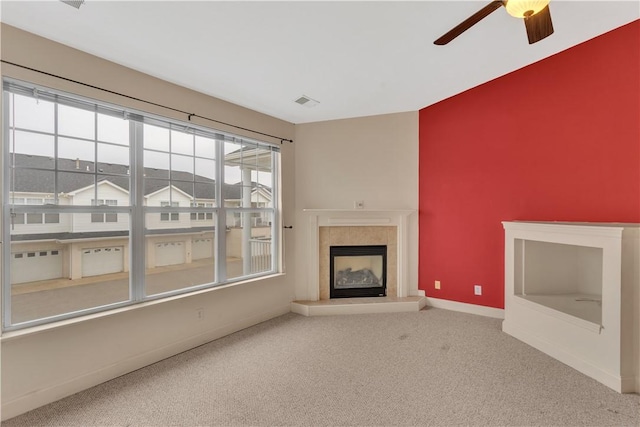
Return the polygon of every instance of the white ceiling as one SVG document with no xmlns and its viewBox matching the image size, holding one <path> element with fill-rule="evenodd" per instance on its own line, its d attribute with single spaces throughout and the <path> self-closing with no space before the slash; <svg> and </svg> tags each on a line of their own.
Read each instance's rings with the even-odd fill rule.
<svg viewBox="0 0 640 427">
<path fill-rule="evenodd" d="M 3 22 L 160 78 L 294 123 L 301 123 L 417 110 L 563 50 L 639 18 L 640 8 L 638 1 L 570 1 L 553 0 L 550 6 L 555 30 L 553 36 L 533 45 L 528 44 L 523 21 L 510 17 L 502 7 L 445 47 L 432 45 L 434 40 L 487 4 L 489 0 L 479 1 L 340 2 L 336 1 L 313 2 L 301 1 L 278 2 L 160 1 L 87 1 L 79 10 L 57 1 L 1 1 L 0 18 Z M 321 102 L 313 108 L 301 106 L 293 101 L 304 94 Z"/>
</svg>

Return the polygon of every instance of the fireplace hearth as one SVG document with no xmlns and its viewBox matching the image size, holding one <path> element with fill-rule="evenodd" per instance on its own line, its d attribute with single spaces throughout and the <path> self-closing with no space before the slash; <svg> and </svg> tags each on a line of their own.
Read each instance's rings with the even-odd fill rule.
<svg viewBox="0 0 640 427">
<path fill-rule="evenodd" d="M 387 255 L 387 245 L 369 245 L 367 246 L 330 246 L 330 298 L 373 297 L 386 297 Z"/>
</svg>

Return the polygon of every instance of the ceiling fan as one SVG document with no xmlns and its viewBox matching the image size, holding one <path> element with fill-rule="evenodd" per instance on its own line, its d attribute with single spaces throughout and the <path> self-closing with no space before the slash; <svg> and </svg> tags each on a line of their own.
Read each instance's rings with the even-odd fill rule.
<svg viewBox="0 0 640 427">
<path fill-rule="evenodd" d="M 447 44 L 477 23 L 502 6 L 504 6 L 509 14 L 515 17 L 524 19 L 529 44 L 535 43 L 549 36 L 554 32 L 549 9 L 549 4 L 550 0 L 498 0 L 490 3 L 458 25 L 438 39 L 433 42 L 437 45 L 445 45 Z"/>
</svg>

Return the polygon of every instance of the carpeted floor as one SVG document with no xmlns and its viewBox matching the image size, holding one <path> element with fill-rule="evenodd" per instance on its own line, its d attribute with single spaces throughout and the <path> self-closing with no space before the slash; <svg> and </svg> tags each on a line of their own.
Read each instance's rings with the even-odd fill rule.
<svg viewBox="0 0 640 427">
<path fill-rule="evenodd" d="M 4 422 L 3 427 L 32 426 L 197 426 L 222 425 L 281 426 L 287 425 L 310 426 L 474 425 L 525 426 L 640 426 L 640 397 L 636 394 L 621 395 L 502 332 L 500 320 L 437 309 L 428 309 L 417 313 L 311 317 L 288 314 L 181 354 Z"/>
</svg>

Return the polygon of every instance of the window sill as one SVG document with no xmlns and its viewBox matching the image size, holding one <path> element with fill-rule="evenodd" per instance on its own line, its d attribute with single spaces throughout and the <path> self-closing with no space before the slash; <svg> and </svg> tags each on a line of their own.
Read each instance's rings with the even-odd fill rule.
<svg viewBox="0 0 640 427">
<path fill-rule="evenodd" d="M 99 312 L 93 313 L 40 325 L 29 327 L 22 329 L 3 332 L 0 338 L 0 342 L 5 342 L 20 338 L 74 325 L 93 320 L 100 319 L 120 314 L 163 304 L 178 300 L 189 298 L 221 290 L 285 276 L 287 274 L 278 272 L 269 275 L 251 278 L 204 289 L 195 290 L 191 292 L 135 303 L 127 303 L 127 305 Z"/>
</svg>

